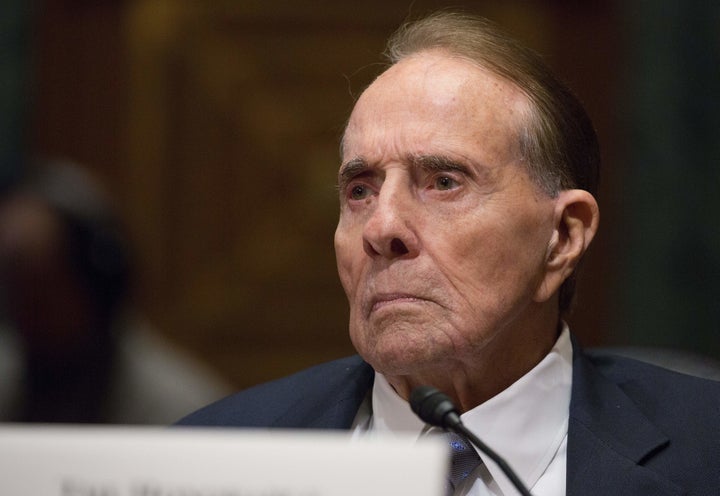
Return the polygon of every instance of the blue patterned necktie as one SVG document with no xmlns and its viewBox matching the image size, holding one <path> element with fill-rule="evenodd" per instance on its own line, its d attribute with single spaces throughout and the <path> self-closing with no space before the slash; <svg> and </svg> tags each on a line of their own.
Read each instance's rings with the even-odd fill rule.
<svg viewBox="0 0 720 496">
<path fill-rule="evenodd" d="M 447 482 L 446 495 L 451 496 L 459 485 L 473 473 L 473 472 L 482 462 L 478 454 L 467 439 L 455 433 L 447 432 L 444 435 L 451 448 L 451 467 Z"/>
</svg>

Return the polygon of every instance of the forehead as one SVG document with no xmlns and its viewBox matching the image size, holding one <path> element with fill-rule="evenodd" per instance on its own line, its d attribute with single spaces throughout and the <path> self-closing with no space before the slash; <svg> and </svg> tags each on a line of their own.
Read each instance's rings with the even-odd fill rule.
<svg viewBox="0 0 720 496">
<path fill-rule="evenodd" d="M 439 51 L 428 51 L 410 56 L 395 64 L 373 82 L 360 97 L 350 117 L 343 141 L 343 158 L 378 149 L 390 139 L 405 153 L 418 153 L 431 152 L 433 146 L 460 147 L 468 151 L 468 145 L 480 145 L 492 153 L 507 152 L 516 142 L 517 132 L 528 107 L 528 100 L 515 85 L 468 60 Z"/>
</svg>

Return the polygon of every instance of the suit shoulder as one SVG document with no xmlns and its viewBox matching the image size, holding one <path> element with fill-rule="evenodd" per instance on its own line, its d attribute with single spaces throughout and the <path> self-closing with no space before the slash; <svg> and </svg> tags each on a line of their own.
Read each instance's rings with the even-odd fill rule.
<svg viewBox="0 0 720 496">
<path fill-rule="evenodd" d="M 603 349 L 598 351 L 592 350 L 583 352 L 600 372 L 619 384 L 638 382 L 660 383 L 670 385 L 676 384 L 681 387 L 693 387 L 715 389 L 720 387 L 720 363 L 708 360 L 703 363 L 689 363 L 672 362 L 667 358 L 653 362 L 651 356 L 638 358 L 634 356 L 623 354 L 618 354 Z"/>
<path fill-rule="evenodd" d="M 371 367 L 358 356 L 352 356 L 314 366 L 285 377 L 255 386 L 215 402 L 181 419 L 176 425 L 234 426 L 243 427 L 266 427 L 275 426 L 292 411 L 297 419 L 303 418 L 303 412 L 315 407 L 320 408 L 327 404 L 341 402 L 347 397 L 354 398 L 362 391 L 367 390 L 371 386 L 374 375 Z M 289 424 L 283 427 L 302 427 Z"/>
<path fill-rule="evenodd" d="M 702 425 L 702 420 L 718 419 L 720 415 L 720 381 L 700 377 L 672 370 L 632 358 L 605 353 L 592 353 L 588 356 L 600 373 L 619 386 L 627 395 L 631 397 L 646 414 L 653 418 L 672 418 L 674 422 L 684 418 L 691 418 L 694 425 Z"/>
</svg>

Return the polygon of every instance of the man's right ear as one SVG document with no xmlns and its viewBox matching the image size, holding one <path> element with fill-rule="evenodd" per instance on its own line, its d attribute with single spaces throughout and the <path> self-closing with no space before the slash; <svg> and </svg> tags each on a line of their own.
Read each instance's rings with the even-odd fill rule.
<svg viewBox="0 0 720 496">
<path fill-rule="evenodd" d="M 597 231 L 599 222 L 599 207 L 593 195 L 584 190 L 574 189 L 561 191 L 556 199 L 554 214 L 554 231 L 548 244 L 545 277 L 536 297 L 537 301 L 543 301 L 555 293 L 574 270 L 589 246 Z"/>
<path fill-rule="evenodd" d="M 555 225 L 557 232 L 557 241 L 551 255 L 555 257 L 561 257 L 559 261 L 570 265 L 573 270 L 589 246 L 597 231 L 599 223 L 599 208 L 596 200 L 592 194 L 584 190 L 574 189 L 561 191 L 558 195 L 555 210 Z"/>
</svg>

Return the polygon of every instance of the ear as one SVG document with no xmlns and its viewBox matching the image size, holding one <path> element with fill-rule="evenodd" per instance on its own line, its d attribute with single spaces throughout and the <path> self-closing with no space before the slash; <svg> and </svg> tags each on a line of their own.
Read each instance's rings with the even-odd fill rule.
<svg viewBox="0 0 720 496">
<path fill-rule="evenodd" d="M 554 229 L 548 244 L 546 256 L 545 275 L 536 292 L 535 301 L 542 302 L 551 298 L 559 289 L 562 284 L 573 272 L 589 246 L 597 231 L 599 220 L 599 209 L 595 198 L 585 190 L 574 189 L 561 191 L 555 200 L 554 219 Z"/>
</svg>

